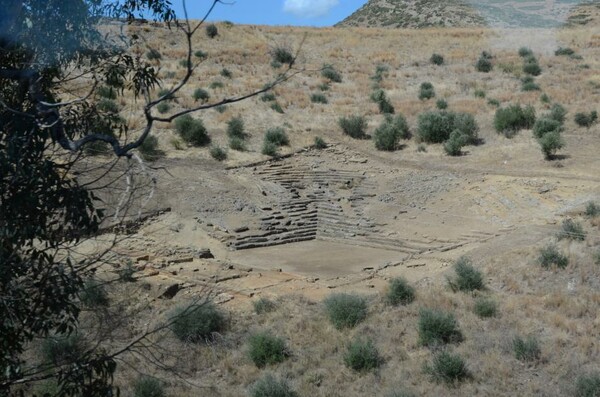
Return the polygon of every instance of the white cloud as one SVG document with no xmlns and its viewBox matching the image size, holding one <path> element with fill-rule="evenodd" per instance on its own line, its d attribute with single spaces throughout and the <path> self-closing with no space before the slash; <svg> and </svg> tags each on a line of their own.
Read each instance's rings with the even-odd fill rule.
<svg viewBox="0 0 600 397">
<path fill-rule="evenodd" d="M 339 0 L 284 0 L 284 11 L 295 15 L 299 17 L 310 18 L 319 17 L 325 15 L 335 6 L 339 3 Z"/>
</svg>

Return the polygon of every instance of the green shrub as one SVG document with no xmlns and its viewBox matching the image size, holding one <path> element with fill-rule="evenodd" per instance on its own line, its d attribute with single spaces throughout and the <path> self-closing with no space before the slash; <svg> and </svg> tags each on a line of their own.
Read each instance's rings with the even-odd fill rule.
<svg viewBox="0 0 600 397">
<path fill-rule="evenodd" d="M 227 157 L 227 153 L 224 149 L 219 146 L 214 145 L 210 149 L 210 154 L 212 158 L 218 161 L 223 161 L 228 158 Z"/>
<path fill-rule="evenodd" d="M 476 63 L 475 66 L 476 70 L 483 73 L 488 73 L 492 71 L 493 70 L 493 66 L 492 62 L 489 58 L 481 57 L 480 57 Z"/>
<path fill-rule="evenodd" d="M 328 145 L 327 144 L 323 138 L 317 136 L 314 140 L 314 147 L 317 149 L 323 149 L 327 148 Z"/>
<path fill-rule="evenodd" d="M 458 156 L 462 155 L 462 148 L 466 145 L 466 140 L 459 130 L 454 130 L 450 135 L 447 141 L 444 142 L 443 147 L 445 152 L 450 156 Z"/>
<path fill-rule="evenodd" d="M 497 109 L 494 119 L 494 127 L 498 133 L 503 133 L 505 136 L 510 137 L 520 130 L 525 129 L 532 128 L 535 122 L 535 111 L 533 107 L 529 105 L 523 108 L 518 103 L 507 107 Z"/>
<path fill-rule="evenodd" d="M 195 119 L 189 115 L 184 115 L 175 119 L 175 128 L 177 133 L 182 139 L 186 143 L 193 146 L 204 146 L 210 143 L 210 138 L 208 135 L 203 123 L 201 119 Z"/>
<path fill-rule="evenodd" d="M 267 155 L 273 157 L 277 156 L 278 154 L 279 146 L 272 142 L 266 141 L 264 141 L 263 144 L 261 152 L 263 155 Z"/>
<path fill-rule="evenodd" d="M 468 292 L 476 290 L 481 290 L 485 288 L 483 277 L 481 272 L 474 268 L 470 259 L 463 256 L 456 261 L 454 265 L 454 270 L 456 274 L 455 278 L 448 280 L 450 287 L 455 291 L 459 291 Z"/>
<path fill-rule="evenodd" d="M 539 252 L 538 263 L 544 268 L 548 268 L 552 266 L 556 266 L 558 268 L 565 268 L 568 264 L 568 258 L 564 255 L 559 252 L 555 245 L 549 245 L 542 248 Z"/>
<path fill-rule="evenodd" d="M 260 368 L 270 365 L 282 362 L 289 356 L 284 340 L 278 337 L 274 336 L 267 332 L 259 332 L 250 336 L 248 341 L 249 347 L 248 354 L 255 365 Z"/>
<path fill-rule="evenodd" d="M 536 138 L 540 138 L 547 133 L 555 131 L 562 132 L 562 124 L 559 122 L 545 116 L 537 119 L 533 126 L 533 133 Z"/>
<path fill-rule="evenodd" d="M 187 68 L 190 67 L 190 69 L 192 65 L 191 61 L 188 61 L 188 59 L 181 59 L 179 62 L 179 66 L 183 68 Z"/>
<path fill-rule="evenodd" d="M 576 382 L 575 393 L 575 397 L 600 397 L 600 373 L 593 373 L 579 376 Z"/>
<path fill-rule="evenodd" d="M 596 265 L 600 265 L 600 249 L 597 249 L 595 253 L 593 253 L 593 260 Z"/>
<path fill-rule="evenodd" d="M 283 114 L 284 112 L 280 104 L 276 102 L 275 102 L 271 104 L 270 108 L 278 113 Z"/>
<path fill-rule="evenodd" d="M 136 271 L 131 261 L 127 261 L 123 267 L 118 270 L 119 280 L 123 282 L 134 282 L 135 278 L 133 277 L 136 272 Z"/>
<path fill-rule="evenodd" d="M 119 108 L 117 104 L 117 103 L 110 99 L 102 98 L 97 104 L 97 108 L 102 111 L 104 112 L 111 113 L 117 113 L 119 112 Z"/>
<path fill-rule="evenodd" d="M 206 59 L 208 56 L 209 55 L 205 52 L 201 50 L 198 50 L 194 52 L 194 56 L 201 59 Z"/>
<path fill-rule="evenodd" d="M 163 114 L 169 111 L 171 108 L 170 104 L 167 102 L 161 102 L 156 106 L 159 113 Z"/>
<path fill-rule="evenodd" d="M 425 372 L 430 375 L 433 380 L 439 383 L 445 383 L 449 385 L 454 385 L 471 377 L 470 371 L 468 369 L 465 361 L 457 354 L 452 354 L 446 351 L 442 351 L 434 356 L 431 364 L 425 366 Z"/>
<path fill-rule="evenodd" d="M 158 98 L 160 98 L 164 97 L 164 99 L 169 100 L 173 100 L 174 98 L 173 94 L 172 94 L 170 89 L 165 88 L 158 90 Z"/>
<path fill-rule="evenodd" d="M 479 127 L 473 115 L 468 113 L 454 113 L 453 127 L 455 131 L 456 130 L 460 133 L 464 140 L 465 145 L 472 145 L 477 144 Z"/>
<path fill-rule="evenodd" d="M 279 46 L 271 49 L 270 54 L 272 58 L 273 62 L 276 62 L 280 64 L 285 64 L 291 67 L 295 63 L 295 58 L 291 50 L 286 47 Z"/>
<path fill-rule="evenodd" d="M 221 81 L 217 80 L 214 81 L 209 84 L 209 88 L 215 90 L 215 89 L 219 89 L 224 87 L 224 85 Z"/>
<path fill-rule="evenodd" d="M 161 53 L 156 49 L 151 49 L 146 53 L 146 57 L 150 60 L 160 60 L 162 57 Z"/>
<path fill-rule="evenodd" d="M 540 101 L 545 104 L 549 104 L 551 102 L 551 98 L 545 93 L 543 93 L 540 97 Z"/>
<path fill-rule="evenodd" d="M 193 99 L 196 101 L 200 101 L 205 102 L 209 100 L 210 98 L 210 94 L 206 90 L 201 88 L 197 88 L 193 93 Z"/>
<path fill-rule="evenodd" d="M 436 108 L 440 110 L 444 110 L 448 108 L 448 103 L 446 100 L 442 99 L 438 99 L 436 102 Z"/>
<path fill-rule="evenodd" d="M 41 354 L 45 361 L 53 363 L 55 365 L 62 365 L 75 362 L 84 354 L 86 347 L 84 340 L 79 334 L 72 334 L 68 336 L 53 336 L 43 339 L 41 346 Z"/>
<path fill-rule="evenodd" d="M 153 377 L 147 376 L 142 376 L 135 381 L 133 389 L 134 393 L 134 397 L 166 397 L 163 384 L 157 379 Z"/>
<path fill-rule="evenodd" d="M 474 91 L 474 96 L 480 98 L 485 98 L 486 96 L 486 92 L 483 90 L 479 89 Z"/>
<path fill-rule="evenodd" d="M 578 126 L 582 127 L 586 127 L 589 128 L 597 121 L 598 117 L 596 110 L 589 113 L 590 114 L 581 112 L 575 114 L 574 120 Z"/>
<path fill-rule="evenodd" d="M 326 311 L 330 321 L 336 329 L 351 328 L 364 320 L 367 315 L 367 304 L 366 299 L 358 295 L 345 293 L 335 293 L 327 297 L 324 302 Z"/>
<path fill-rule="evenodd" d="M 372 93 L 370 98 L 374 102 L 378 104 L 379 109 L 380 113 L 385 114 L 394 114 L 395 110 L 393 106 L 389 101 L 385 93 L 382 89 L 377 89 Z"/>
<path fill-rule="evenodd" d="M 149 161 L 153 161 L 159 158 L 164 155 L 164 152 L 158 149 L 158 139 L 152 135 L 148 135 L 144 140 L 138 149 L 143 159 Z"/>
<path fill-rule="evenodd" d="M 229 69 L 225 68 L 224 68 L 220 71 L 220 75 L 225 78 L 231 79 L 232 77 L 232 73 Z"/>
<path fill-rule="evenodd" d="M 283 64 L 275 60 L 272 60 L 270 64 L 270 66 L 274 69 L 280 69 L 283 65 Z"/>
<path fill-rule="evenodd" d="M 427 148 L 425 144 L 421 143 L 420 142 L 417 146 L 417 152 L 422 153 L 423 153 L 427 152 Z"/>
<path fill-rule="evenodd" d="M 538 340 L 535 337 L 531 336 L 524 340 L 521 336 L 516 336 L 513 340 L 513 351 L 517 359 L 521 361 L 538 361 L 541 355 L 541 351 Z"/>
<path fill-rule="evenodd" d="M 533 81 L 523 81 L 522 84 L 521 90 L 525 92 L 534 91 L 539 91 L 541 90 L 540 86 Z"/>
<path fill-rule="evenodd" d="M 220 105 L 215 107 L 214 106 L 214 110 L 221 114 L 227 111 L 228 108 L 227 105 Z"/>
<path fill-rule="evenodd" d="M 585 240 L 586 234 L 581 224 L 571 219 L 566 219 L 562 222 L 561 229 L 557 235 L 558 240 L 565 239 L 577 240 L 581 241 Z"/>
<path fill-rule="evenodd" d="M 420 85 L 420 89 L 418 98 L 421 100 L 425 100 L 430 99 L 435 97 L 435 90 L 432 84 L 428 82 L 425 82 Z"/>
<path fill-rule="evenodd" d="M 365 131 L 367 127 L 367 121 L 365 117 L 361 116 L 351 116 L 347 118 L 343 117 L 339 119 L 338 123 L 344 134 L 348 135 L 353 138 L 358 139 L 365 139 L 366 135 Z"/>
<path fill-rule="evenodd" d="M 359 372 L 372 370 L 377 368 L 381 365 L 382 360 L 377 349 L 370 339 L 362 340 L 364 339 L 357 338 L 349 344 L 346 352 L 344 356 L 344 362 L 347 367 Z"/>
<path fill-rule="evenodd" d="M 552 160 L 556 152 L 564 147 L 565 143 L 560 134 L 560 131 L 555 130 L 544 134 L 542 137 L 538 138 L 538 142 L 546 160 Z"/>
<path fill-rule="evenodd" d="M 251 397 L 298 397 L 298 395 L 291 387 L 287 381 L 283 379 L 279 380 L 275 378 L 270 374 L 267 374 L 251 386 L 249 393 Z"/>
<path fill-rule="evenodd" d="M 418 115 L 418 134 L 421 140 L 428 143 L 440 143 L 448 139 L 451 133 L 454 129 L 455 114 L 451 112 L 441 111 L 429 111 Z"/>
<path fill-rule="evenodd" d="M 289 139 L 283 128 L 279 127 L 275 128 L 271 128 L 266 131 L 264 138 L 265 142 L 269 142 L 273 143 L 278 146 L 289 146 Z"/>
<path fill-rule="evenodd" d="M 106 86 L 101 86 L 96 90 L 97 95 L 103 98 L 108 99 L 112 99 L 112 100 L 116 99 L 117 95 L 117 94 L 116 90 L 112 87 Z"/>
<path fill-rule="evenodd" d="M 218 29 L 216 25 L 214 24 L 210 24 L 206 26 L 205 30 L 206 36 L 212 39 L 216 37 L 218 34 Z"/>
<path fill-rule="evenodd" d="M 500 105 L 500 101 L 496 99 L 490 98 L 487 102 L 488 104 L 495 107 L 499 107 Z"/>
<path fill-rule="evenodd" d="M 253 307 L 256 314 L 262 314 L 270 312 L 276 309 L 277 305 L 271 300 L 267 298 L 263 297 L 262 297 L 257 300 L 253 301 Z"/>
<path fill-rule="evenodd" d="M 91 308 L 95 308 L 104 306 L 108 306 L 109 303 L 108 294 L 102 283 L 97 280 L 93 279 L 88 279 L 85 283 L 83 288 L 80 293 L 80 301 L 86 306 Z"/>
<path fill-rule="evenodd" d="M 327 97 L 324 95 L 320 93 L 312 93 L 310 97 L 312 103 L 327 104 L 328 102 Z"/>
<path fill-rule="evenodd" d="M 324 91 L 328 91 L 330 89 L 330 85 L 327 83 L 321 83 L 323 84 L 319 84 L 318 88 L 320 89 L 318 90 Z"/>
<path fill-rule="evenodd" d="M 225 317 L 221 311 L 217 309 L 215 305 L 209 302 L 202 304 L 196 304 L 189 306 L 179 306 L 173 312 L 171 316 L 171 329 L 179 340 L 186 342 L 197 343 L 206 341 L 212 339 L 214 334 L 224 331 L 225 325 Z"/>
<path fill-rule="evenodd" d="M 575 54 L 575 52 L 573 49 L 566 47 L 567 48 L 560 47 L 555 51 L 555 55 L 558 56 L 570 56 Z"/>
<path fill-rule="evenodd" d="M 322 67 L 321 73 L 322 77 L 326 78 L 332 82 L 341 83 L 342 81 L 342 77 L 340 73 L 332 66 L 334 65 L 326 64 Z"/>
<path fill-rule="evenodd" d="M 462 341 L 463 337 L 456 320 L 453 314 L 431 309 L 421 309 L 418 326 L 419 344 L 426 346 L 433 346 L 450 343 L 458 343 Z"/>
<path fill-rule="evenodd" d="M 409 304 L 414 301 L 415 297 L 415 291 L 414 287 L 409 284 L 404 278 L 398 277 L 390 280 L 389 287 L 388 291 L 386 295 L 386 301 L 389 305 L 396 306 L 400 304 L 405 305 Z"/>
<path fill-rule="evenodd" d="M 260 96 L 262 102 L 268 102 L 275 101 L 276 99 L 275 94 L 274 94 L 270 92 L 267 92 Z"/>
<path fill-rule="evenodd" d="M 234 117 L 230 119 L 227 123 L 227 134 L 229 138 L 237 138 L 244 139 L 248 136 L 245 132 L 245 127 L 244 122 L 242 117 L 238 116 L 239 117 Z"/>
<path fill-rule="evenodd" d="M 485 298 L 479 298 L 475 301 L 474 308 L 474 313 L 481 318 L 495 317 L 497 313 L 497 303 L 491 299 Z"/>
<path fill-rule="evenodd" d="M 387 115 L 381 125 L 376 130 L 373 137 L 375 146 L 378 150 L 393 151 L 397 149 L 399 139 L 407 139 L 409 136 L 409 132 L 408 125 L 405 118 L 401 115 L 394 117 Z"/>
<path fill-rule="evenodd" d="M 528 58 L 530 59 L 526 61 L 523 66 L 523 72 L 526 74 L 534 76 L 538 76 L 541 74 L 542 70 L 537 61 L 535 58 Z"/>
<path fill-rule="evenodd" d="M 525 47 L 521 47 L 518 52 L 519 56 L 523 58 L 530 57 L 534 56 L 533 51 L 529 48 Z"/>
<path fill-rule="evenodd" d="M 430 59 L 430 63 L 434 64 L 439 66 L 444 64 L 444 58 L 442 55 L 435 53 L 433 53 Z"/>
<path fill-rule="evenodd" d="M 563 124 L 566 118 L 567 111 L 563 106 L 558 103 L 554 103 L 551 108 L 549 113 L 548 113 L 547 117 L 560 123 Z"/>
<path fill-rule="evenodd" d="M 600 216 L 600 205 L 597 205 L 595 202 L 589 201 L 586 206 L 585 215 L 589 218 L 594 218 L 598 216 Z"/>
<path fill-rule="evenodd" d="M 232 150 L 241 151 L 243 151 L 242 152 L 247 150 L 246 143 L 244 139 L 237 137 L 232 137 L 230 138 L 229 139 L 229 146 Z"/>
</svg>

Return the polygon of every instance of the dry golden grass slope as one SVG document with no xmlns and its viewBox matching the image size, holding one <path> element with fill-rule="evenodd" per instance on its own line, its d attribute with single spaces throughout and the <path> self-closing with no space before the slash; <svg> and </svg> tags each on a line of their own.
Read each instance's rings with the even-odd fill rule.
<svg viewBox="0 0 600 397">
<path fill-rule="evenodd" d="M 269 50 L 278 46 L 302 47 L 297 65 L 307 70 L 273 91 L 284 113 L 276 112 L 258 97 L 218 110 L 193 114 L 204 121 L 214 145 L 227 146 L 226 122 L 235 116 L 243 117 L 248 135 L 246 152 L 229 149 L 224 163 L 212 159 L 208 149 L 182 146 L 172 125 L 158 125 L 153 132 L 166 156 L 153 164 L 170 172 L 158 172 L 158 186 L 151 205 L 172 210 L 150 220 L 112 251 L 115 268 L 131 260 L 139 271 L 136 282 L 113 287 L 112 304 L 125 300 L 122 312 L 132 314 L 118 331 L 128 336 L 166 320 L 171 309 L 209 291 L 227 314 L 227 328 L 211 343 L 183 344 L 168 331 L 155 336 L 157 368 L 140 355 L 125 357 L 116 379 L 126 396 L 131 394 L 133 380 L 142 372 L 162 379 L 170 396 L 244 396 L 255 381 L 270 372 L 287 379 L 300 396 L 391 396 L 402 388 L 418 396 L 574 396 L 578 376 L 598 371 L 600 360 L 600 221 L 582 215 L 588 201 L 600 202 L 600 124 L 584 129 L 573 122 L 574 113 L 597 110 L 600 93 L 600 28 L 596 25 L 558 30 L 423 29 L 418 31 L 354 28 L 310 28 L 217 25 L 221 34 L 213 40 L 198 35 L 194 45 L 208 54 L 185 89 L 171 103 L 171 111 L 194 107 L 193 91 L 207 88 L 213 102 L 260 88 L 279 72 L 270 66 Z M 270 167 L 332 175 L 356 175 L 345 183 L 322 186 L 344 211 L 356 211 L 380 230 L 380 237 L 414 247 L 408 251 L 359 245 L 360 235 L 241 251 L 226 249 L 241 226 L 260 227 L 259 215 L 287 199 L 286 185 L 267 180 L 262 172 Z M 419 84 L 431 81 L 438 99 L 446 99 L 450 110 L 472 113 L 480 128 L 481 145 L 467 147 L 465 156 L 448 157 L 440 145 L 421 145 L 414 136 L 395 152 L 376 151 L 371 140 L 354 140 L 342 134 L 337 123 L 340 116 L 366 116 L 371 134 L 384 118 L 369 98 L 376 66 L 388 66 L 381 84 L 397 113 L 404 114 L 414 135 L 420 113 L 435 108 L 435 100 L 418 100 Z M 437 351 L 418 344 L 417 326 L 422 308 L 435 308 L 454 313 L 465 340 L 447 347 L 465 359 L 472 378 L 452 386 L 433 381 L 423 370 Z M 545 161 L 531 131 L 523 130 L 510 140 L 494 131 L 495 100 L 502 106 L 518 103 L 533 106 L 540 115 L 556 102 L 568 109 L 563 135 L 566 145 L 559 160 Z M 186 53 L 182 35 L 165 27 L 129 27 L 163 55 L 156 67 L 160 67 L 164 87 L 174 86 L 184 73 L 180 63 Z M 366 320 L 353 329 L 338 331 L 327 320 L 322 299 L 338 290 L 362 294 L 369 302 Z M 248 336 L 257 330 L 268 330 L 285 339 L 291 355 L 284 362 L 258 369 L 248 357 Z M 370 337 L 384 359 L 375 371 L 356 372 L 343 365 L 346 346 L 356 336 Z M 452 292 L 446 279 L 453 274 L 451 263 L 467 254 L 484 277 L 486 289 L 474 293 Z M 299 153 L 289 158 L 248 167 L 243 165 L 271 159 L 260 153 L 265 129 L 282 126 L 291 140 L 281 154 Z M 521 92 L 522 61 L 517 52 L 520 46 L 531 46 L 544 72 L 535 79 L 542 91 Z M 383 302 L 389 281 L 403 275 L 416 289 L 416 300 L 408 306 L 390 307 Z M 512 342 L 515 336 L 536 337 L 542 352 L 536 360 L 525 362 L 515 358 Z M 538 262 L 539 249 L 552 242 L 569 260 L 568 267 L 543 269 Z M 569 217 L 581 223 L 588 236 L 582 241 L 555 238 L 562 222 Z M 142 125 L 138 103 L 124 97 L 117 99 L 122 114 L 134 129 Z M 484 320 L 473 313 L 475 301 L 482 296 L 498 303 L 498 316 Z M 473 66 L 483 50 L 493 53 L 494 71 L 479 74 Z M 342 74 L 342 83 L 328 83 L 318 72 L 324 63 L 331 64 Z M 276 302 L 275 311 L 255 315 L 251 304 L 263 296 Z M 300 193 L 314 188 L 312 179 L 299 176 L 292 183 Z M 216 259 L 196 259 L 189 253 L 198 248 L 210 247 Z M 318 135 L 332 146 L 322 151 L 306 150 Z M 183 288 L 173 299 L 156 299 L 173 283 Z M 350 193 L 364 179 L 363 199 L 353 203 Z M 310 95 L 324 89 L 328 104 L 311 103 Z M 557 47 L 571 47 L 579 57 L 554 56 Z M 445 65 L 436 67 L 428 62 L 433 52 L 445 56 Z M 223 67 L 231 71 L 231 78 L 221 76 Z M 107 234 L 92 243 L 101 247 Z M 540 100 L 542 92 L 550 98 L 549 104 Z M 131 49 L 145 55 L 147 48 Z"/>
</svg>

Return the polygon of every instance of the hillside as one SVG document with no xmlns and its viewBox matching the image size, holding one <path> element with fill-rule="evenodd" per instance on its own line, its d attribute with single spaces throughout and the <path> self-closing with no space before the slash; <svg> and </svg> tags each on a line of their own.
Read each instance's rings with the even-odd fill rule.
<svg viewBox="0 0 600 397">
<path fill-rule="evenodd" d="M 472 26 L 541 28 L 562 26 L 567 22 L 571 24 L 586 24 L 594 21 L 597 16 L 599 5 L 593 3 L 570 0 L 536 0 L 532 1 L 506 0 L 465 1 L 459 0 L 441 1 L 433 0 L 371 0 L 350 16 L 336 25 L 339 27 L 350 26 L 403 28 L 419 28 L 435 26 L 467 27 Z"/>
</svg>

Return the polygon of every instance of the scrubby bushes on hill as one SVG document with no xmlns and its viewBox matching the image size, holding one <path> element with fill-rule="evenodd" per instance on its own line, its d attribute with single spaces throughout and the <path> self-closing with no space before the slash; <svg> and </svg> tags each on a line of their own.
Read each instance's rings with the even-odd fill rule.
<svg viewBox="0 0 600 397">
<path fill-rule="evenodd" d="M 175 129 L 179 136 L 187 143 L 192 146 L 204 146 L 210 143 L 210 138 L 208 135 L 203 123 L 201 119 L 195 119 L 189 115 L 184 115 L 175 119 Z"/>
<path fill-rule="evenodd" d="M 515 104 L 504 108 L 497 109 L 494 119 L 494 126 L 497 132 L 509 137 L 513 136 L 517 132 L 522 129 L 532 128 L 536 120 L 535 109 L 530 105 L 523 107 L 519 104 Z"/>
<path fill-rule="evenodd" d="M 394 117 L 387 115 L 382 123 L 376 130 L 373 137 L 375 146 L 378 150 L 392 151 L 397 149 L 399 140 L 409 138 L 409 129 L 406 120 L 401 114 Z"/>
<path fill-rule="evenodd" d="M 436 96 L 434 86 L 429 82 L 425 82 L 420 85 L 419 96 L 417 97 L 421 100 L 425 100 L 433 98 Z"/>
<path fill-rule="evenodd" d="M 382 359 L 376 347 L 370 339 L 366 339 L 357 338 L 349 344 L 346 354 L 344 356 L 344 361 L 346 366 L 356 371 L 367 371 L 375 369 L 381 365 Z"/>
<path fill-rule="evenodd" d="M 596 123 L 598 118 L 598 114 L 597 111 L 593 111 L 589 113 L 582 113 L 584 112 L 576 113 L 574 119 L 574 120 L 578 126 L 590 128 L 594 123 Z"/>
<path fill-rule="evenodd" d="M 446 111 L 429 111 L 419 115 L 418 120 L 418 134 L 420 139 L 425 142 L 432 143 L 441 143 L 449 139 L 452 132 L 457 130 L 463 138 L 466 144 L 473 144 L 477 142 L 479 128 L 473 116 L 467 113 L 458 113 Z"/>
<path fill-rule="evenodd" d="M 456 320 L 453 314 L 431 309 L 423 309 L 420 313 L 418 325 L 419 343 L 425 346 L 433 346 L 450 343 L 458 343 L 462 341 L 463 337 Z"/>
<path fill-rule="evenodd" d="M 267 332 L 258 332 L 250 337 L 248 342 L 249 346 L 248 354 L 255 365 L 260 368 L 265 366 L 282 362 L 289 356 L 284 339 L 274 336 Z"/>
<path fill-rule="evenodd" d="M 476 290 L 480 290 L 484 288 L 484 282 L 482 273 L 474 268 L 470 259 L 466 257 L 461 257 L 454 263 L 454 270 L 457 275 L 453 278 L 449 278 L 448 282 L 451 288 L 455 291 L 459 291 L 468 292 Z"/>
<path fill-rule="evenodd" d="M 340 118 L 338 123 L 344 134 L 356 139 L 362 139 L 366 138 L 366 134 L 367 122 L 366 118 L 362 116 L 351 116 L 347 118 L 345 117 Z"/>
<path fill-rule="evenodd" d="M 367 304 L 366 299 L 358 295 L 345 293 L 335 293 L 326 298 L 324 302 L 326 311 L 330 321 L 338 329 L 351 328 L 364 320 L 367 315 Z"/>
<path fill-rule="evenodd" d="M 171 329 L 178 339 L 184 342 L 198 343 L 211 339 L 215 333 L 221 332 L 225 327 L 225 317 L 210 301 L 203 304 L 188 306 L 181 306 L 175 309 L 172 314 L 172 322 Z"/>
</svg>

